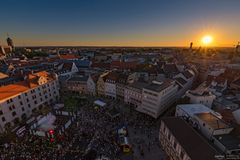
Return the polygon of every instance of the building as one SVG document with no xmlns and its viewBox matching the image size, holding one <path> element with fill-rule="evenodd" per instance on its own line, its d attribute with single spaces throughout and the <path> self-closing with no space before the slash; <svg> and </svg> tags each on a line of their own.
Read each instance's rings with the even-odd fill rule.
<svg viewBox="0 0 240 160">
<path fill-rule="evenodd" d="M 61 62 L 63 63 L 59 63 L 55 68 L 55 71 L 58 75 L 62 77 L 69 76 L 69 77 L 75 73 L 77 73 L 79 71 L 75 63 L 73 62 Z"/>
<path fill-rule="evenodd" d="M 117 61 L 112 61 L 110 65 L 110 68 L 113 69 L 126 70 L 135 69 L 137 66 L 137 62 L 127 62 L 119 60 L 115 60 Z"/>
<path fill-rule="evenodd" d="M 65 91 L 73 93 L 82 94 L 86 94 L 88 93 L 87 82 L 89 77 L 87 76 L 77 75 L 75 75 L 73 76 L 67 80 L 66 80 L 63 88 L 64 90 Z"/>
<path fill-rule="evenodd" d="M 54 103 L 59 97 L 59 91 L 58 78 L 56 74 L 51 74 L 47 72 L 43 71 L 44 72 L 33 73 L 28 75 L 25 80 L 17 83 L 4 86 L 0 87 L 0 132 L 4 132 L 8 128 L 9 128 L 30 117 L 32 113 L 42 108 L 47 105 Z"/>
<path fill-rule="evenodd" d="M 127 85 L 124 91 L 124 102 L 135 108 L 140 107 L 142 102 L 142 94 L 143 88 L 147 86 L 148 84 L 144 82 L 134 82 L 134 83 Z"/>
<path fill-rule="evenodd" d="M 98 96 L 105 96 L 105 85 L 106 77 L 109 73 L 110 72 L 105 72 L 99 76 L 97 83 L 97 92 Z"/>
<path fill-rule="evenodd" d="M 161 120 L 159 136 L 160 144 L 161 142 L 162 147 L 169 157 L 170 160 L 214 160 L 215 156 L 219 154 L 214 148 L 210 146 L 206 140 L 202 137 L 186 122 L 182 119 L 177 117 L 170 117 L 168 118 L 164 118 Z"/>
<path fill-rule="evenodd" d="M 215 135 L 212 137 L 212 141 L 216 147 L 217 147 L 224 153 L 226 158 L 231 159 L 240 159 L 240 155 L 239 157 L 240 152 L 240 148 L 239 143 L 240 145 L 240 139 L 238 135 L 237 136 L 232 133 L 229 134 Z"/>
<path fill-rule="evenodd" d="M 202 113 L 211 113 L 215 115 L 220 118 L 222 118 L 220 114 L 214 111 L 206 106 L 202 104 L 179 104 L 181 105 L 177 105 L 176 108 L 175 116 L 178 117 L 182 117 L 186 120 L 194 122 L 193 118 L 195 114 Z"/>
<path fill-rule="evenodd" d="M 177 64 L 172 63 L 168 63 L 168 64 L 163 65 L 163 70 L 165 74 L 168 78 L 172 78 L 178 74 L 179 74 L 179 71 L 176 65 Z"/>
<path fill-rule="evenodd" d="M 231 110 L 235 110 L 239 108 L 239 104 L 233 102 L 233 99 L 229 99 L 229 100 L 223 97 L 219 97 L 217 98 L 213 101 L 213 105 L 215 110 L 222 110 L 226 109 Z"/>
<path fill-rule="evenodd" d="M 208 113 L 196 113 L 194 116 L 195 122 L 197 122 L 197 127 L 201 132 L 203 135 L 209 139 L 213 139 L 211 138 L 216 135 L 229 134 L 233 129 L 233 127 L 228 124 L 219 117 L 214 114 L 210 112 Z"/>
<path fill-rule="evenodd" d="M 116 85 L 116 94 L 118 99 L 123 100 L 124 100 L 124 91 L 128 83 L 128 75 L 126 74 L 121 74 L 118 79 Z"/>
<path fill-rule="evenodd" d="M 9 36 L 6 40 L 9 47 L 11 47 L 14 51 L 14 45 L 13 41 Z"/>
<path fill-rule="evenodd" d="M 115 72 L 111 72 L 106 76 L 105 87 L 105 96 L 111 98 L 116 99 L 117 97 L 117 87 L 116 85 L 119 78 L 119 74 Z"/>
<path fill-rule="evenodd" d="M 240 90 L 240 77 L 239 77 L 233 81 L 230 85 L 230 88 L 236 90 Z"/>
<path fill-rule="evenodd" d="M 184 95 L 187 90 L 191 89 L 193 82 L 195 78 L 195 73 L 191 70 L 186 70 L 181 73 L 177 74 L 174 78 L 174 79 L 179 86 L 179 91 L 178 89 L 177 97 L 180 98 Z"/>
<path fill-rule="evenodd" d="M 202 85 L 200 86 L 196 89 L 195 90 L 191 90 L 187 91 L 185 95 L 190 98 L 190 103 L 197 104 L 204 104 L 204 105 L 209 107 L 210 109 L 212 106 L 213 101 L 216 97 L 212 92 L 208 91 L 208 89 L 204 87 Z"/>
<path fill-rule="evenodd" d="M 87 86 L 88 94 L 95 96 L 97 93 L 97 82 L 99 78 L 100 74 L 93 74 L 89 75 L 87 82 Z"/>
<path fill-rule="evenodd" d="M 60 59 L 69 60 L 77 60 L 81 57 L 80 56 L 72 54 L 60 54 L 59 57 Z"/>
<path fill-rule="evenodd" d="M 142 102 L 141 106 L 136 109 L 139 111 L 145 113 L 155 118 L 158 118 L 160 114 L 167 110 L 176 100 L 176 95 L 178 88 L 177 83 L 176 85 L 175 81 L 167 79 L 167 80 L 161 82 L 155 81 L 154 81 L 150 84 L 147 86 L 143 88 L 142 98 Z"/>
</svg>

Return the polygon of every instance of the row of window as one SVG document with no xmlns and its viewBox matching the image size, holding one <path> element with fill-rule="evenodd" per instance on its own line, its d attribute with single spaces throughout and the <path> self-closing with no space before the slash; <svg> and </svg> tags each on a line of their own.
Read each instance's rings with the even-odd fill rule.
<svg viewBox="0 0 240 160">
<path fill-rule="evenodd" d="M 154 93 L 146 91 L 143 92 L 146 94 L 148 94 L 153 96 L 158 97 L 158 95 Z"/>
<path fill-rule="evenodd" d="M 7 100 L 7 104 L 14 102 L 13 101 L 13 99 L 11 98 Z M 35 89 L 33 89 L 30 91 L 32 94 L 36 92 Z M 43 89 L 47 88 L 46 87 L 46 85 L 43 85 L 42 88 Z M 18 95 L 18 99 L 21 99 L 21 95 Z M 28 96 L 28 93 L 27 92 L 23 95 Z M 53 91 L 55 89 L 54 85 L 53 87 Z M 39 92 L 40 91 L 40 87 L 38 87 Z M 36 95 L 33 95 L 33 97 L 36 97 Z M 48 88 L 49 86 L 49 84 L 47 84 Z M 47 90 L 50 92 L 50 89 Z M 41 93 L 38 94 L 41 96 Z M 46 93 L 45 91 L 44 95 Z"/>
<path fill-rule="evenodd" d="M 170 132 L 167 128 L 168 127 L 162 126 L 163 130 L 163 133 L 165 133 L 169 142 L 171 142 L 171 138 L 172 140 L 173 147 L 176 151 L 177 149 L 177 143 L 175 137 L 172 136 Z M 181 149 L 180 154 L 181 159 L 185 158 L 184 157 L 184 153 Z"/>
</svg>

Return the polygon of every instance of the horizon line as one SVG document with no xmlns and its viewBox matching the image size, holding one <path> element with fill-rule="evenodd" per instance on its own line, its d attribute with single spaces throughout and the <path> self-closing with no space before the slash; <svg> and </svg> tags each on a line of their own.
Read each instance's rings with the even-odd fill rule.
<svg viewBox="0 0 240 160">
<path fill-rule="evenodd" d="M 17 47 L 15 48 L 33 47 L 33 48 L 40 47 L 91 47 L 95 48 L 99 47 L 114 48 L 189 48 L 189 46 L 133 46 L 135 45 L 131 46 L 127 46 L 123 45 L 122 46 L 118 45 L 19 45 L 14 47 Z M 197 47 L 192 47 L 193 49 L 200 48 L 200 47 L 203 48 L 236 48 L 233 46 L 195 46 Z"/>
</svg>

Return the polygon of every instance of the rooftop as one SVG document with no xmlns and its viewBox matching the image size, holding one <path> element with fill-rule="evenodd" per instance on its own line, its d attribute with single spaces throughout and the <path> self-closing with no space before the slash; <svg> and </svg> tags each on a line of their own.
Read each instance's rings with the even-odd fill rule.
<svg viewBox="0 0 240 160">
<path fill-rule="evenodd" d="M 30 88 L 26 82 L 18 82 L 20 83 L 11 84 L 6 86 L 0 87 L 0 101 L 11 97 L 19 94 L 23 92 L 25 92 L 30 89 Z"/>
<path fill-rule="evenodd" d="M 87 76 L 74 76 L 67 80 L 68 81 L 72 81 L 83 82 L 87 82 L 88 78 Z"/>
<path fill-rule="evenodd" d="M 19 94 L 23 92 L 25 92 L 29 90 L 29 89 L 36 88 L 39 84 L 37 82 L 38 78 L 41 77 L 45 77 L 47 81 L 48 80 L 52 80 L 48 72 L 42 71 L 44 72 L 33 73 L 35 74 L 29 74 L 27 80 L 23 81 L 17 83 L 4 86 L 0 87 L 0 101 L 3 100 L 10 98 Z"/>
<path fill-rule="evenodd" d="M 193 75 L 188 69 L 186 72 L 185 70 L 182 74 L 188 79 L 194 76 Z"/>
<path fill-rule="evenodd" d="M 199 119 L 203 121 L 214 129 L 219 129 L 230 128 L 230 126 L 225 122 L 221 119 L 211 113 L 198 113 L 194 115 L 199 118 Z"/>
<path fill-rule="evenodd" d="M 187 82 L 187 81 L 180 77 L 176 77 L 178 78 L 175 78 L 176 82 L 181 84 L 182 86 L 186 84 Z"/>
<path fill-rule="evenodd" d="M 208 89 L 205 85 L 204 87 L 204 84 L 201 84 L 199 87 L 194 90 L 189 90 L 188 93 L 189 93 L 196 96 L 211 96 L 212 94 Z"/>
<path fill-rule="evenodd" d="M 167 118 L 163 118 L 162 120 L 169 129 L 170 131 L 177 140 L 181 145 L 184 149 L 190 158 L 194 160 L 211 160 L 215 159 L 214 156 L 218 154 L 216 150 L 208 144 L 208 142 L 202 137 L 188 124 L 183 119 L 175 117 L 169 117 Z"/>
<path fill-rule="evenodd" d="M 160 92 L 165 89 L 172 85 L 173 80 L 172 82 L 172 80 L 167 80 L 165 81 L 161 83 L 162 82 L 156 83 L 152 83 L 149 85 L 143 88 L 157 92 Z"/>
<path fill-rule="evenodd" d="M 79 56 L 72 54 L 62 54 L 61 56 L 60 54 L 60 59 L 76 59 L 81 58 Z"/>
<path fill-rule="evenodd" d="M 193 114 L 202 113 L 215 113 L 214 111 L 202 104 L 180 104 L 182 105 L 177 105 L 177 109 L 180 108 L 183 110 L 191 116 L 195 115 Z"/>
<path fill-rule="evenodd" d="M 240 150 L 240 139 L 237 137 L 231 134 L 225 134 L 223 135 L 215 135 L 214 137 L 221 143 L 229 150 Z"/>
<path fill-rule="evenodd" d="M 9 76 L 1 72 L 0 73 L 0 79 L 3 79 L 8 77 Z"/>
<path fill-rule="evenodd" d="M 137 88 L 135 89 L 140 89 L 140 90 L 147 86 L 149 84 L 144 82 L 139 82 L 137 81 L 127 86 L 128 87 Z"/>
</svg>

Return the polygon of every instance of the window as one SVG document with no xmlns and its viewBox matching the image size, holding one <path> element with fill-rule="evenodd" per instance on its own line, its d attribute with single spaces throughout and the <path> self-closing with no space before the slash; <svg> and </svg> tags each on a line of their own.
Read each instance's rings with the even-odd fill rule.
<svg viewBox="0 0 240 160">
<path fill-rule="evenodd" d="M 20 108 L 23 110 L 21 111 L 25 111 L 24 107 Z"/>
<path fill-rule="evenodd" d="M 31 108 L 31 106 L 32 105 L 28 104 L 28 107 Z"/>
<path fill-rule="evenodd" d="M 20 105 L 23 105 L 22 101 L 20 101 Z"/>
<path fill-rule="evenodd" d="M 6 121 L 5 117 L 2 117 L 2 122 Z"/>
<path fill-rule="evenodd" d="M 27 102 L 29 102 L 29 99 L 27 97 Z"/>
<path fill-rule="evenodd" d="M 205 123 L 203 123 L 203 126 L 205 126 Z"/>
<path fill-rule="evenodd" d="M 7 102 L 7 104 L 13 102 L 13 100 L 12 99 L 8 99 Z"/>
<path fill-rule="evenodd" d="M 12 111 L 12 113 L 13 118 L 16 114 L 15 110 L 13 113 Z"/>
<path fill-rule="evenodd" d="M 25 93 L 25 96 L 27 96 L 27 93 Z"/>
<path fill-rule="evenodd" d="M 37 101 L 34 101 L 34 104 L 37 104 Z"/>
<path fill-rule="evenodd" d="M 18 99 L 21 99 L 21 96 L 19 94 Z"/>
<path fill-rule="evenodd" d="M 1 109 L 0 111 L 0 115 L 3 115 L 3 111 Z"/>
</svg>

